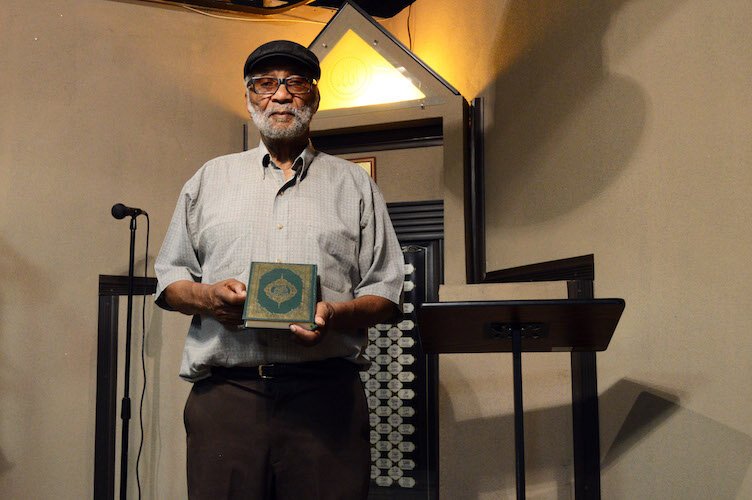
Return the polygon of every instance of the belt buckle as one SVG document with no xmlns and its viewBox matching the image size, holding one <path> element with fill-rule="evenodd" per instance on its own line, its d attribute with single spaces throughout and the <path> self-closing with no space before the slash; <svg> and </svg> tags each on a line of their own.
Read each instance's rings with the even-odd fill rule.
<svg viewBox="0 0 752 500">
<path fill-rule="evenodd" d="M 262 365 L 258 365 L 257 370 L 258 370 L 258 374 L 261 379 L 273 379 L 274 377 L 273 375 L 266 373 L 265 374 L 266 369 L 272 369 L 274 365 L 272 364 L 264 364 Z"/>
</svg>

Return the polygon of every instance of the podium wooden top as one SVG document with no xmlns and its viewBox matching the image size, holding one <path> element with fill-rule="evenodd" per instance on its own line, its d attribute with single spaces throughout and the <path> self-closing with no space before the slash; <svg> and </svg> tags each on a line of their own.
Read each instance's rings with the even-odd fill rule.
<svg viewBox="0 0 752 500">
<path fill-rule="evenodd" d="M 417 316 L 422 348 L 425 353 L 457 353 L 512 352 L 511 332 L 513 328 L 522 328 L 522 352 L 583 351 L 604 351 L 608 346 L 625 306 L 624 299 L 567 299 L 561 300 L 479 301 L 425 303 L 420 306 Z"/>
</svg>

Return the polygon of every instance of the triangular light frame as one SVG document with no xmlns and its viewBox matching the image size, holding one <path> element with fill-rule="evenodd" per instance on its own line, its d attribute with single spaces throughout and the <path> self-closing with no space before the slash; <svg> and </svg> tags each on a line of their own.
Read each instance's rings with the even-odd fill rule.
<svg viewBox="0 0 752 500">
<path fill-rule="evenodd" d="M 321 61 L 322 75 L 319 85 L 322 97 L 319 113 L 328 114 L 342 110 L 357 111 L 411 107 L 422 107 L 446 102 L 446 97 L 459 95 L 458 91 L 431 69 L 357 5 L 346 1 L 334 16 L 309 46 Z"/>
</svg>

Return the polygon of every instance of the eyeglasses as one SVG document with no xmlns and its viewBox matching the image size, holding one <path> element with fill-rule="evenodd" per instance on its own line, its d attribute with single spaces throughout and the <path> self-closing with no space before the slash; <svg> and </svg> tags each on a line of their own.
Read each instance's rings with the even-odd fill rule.
<svg viewBox="0 0 752 500">
<path fill-rule="evenodd" d="M 317 83 L 316 79 L 299 76 L 291 76 L 284 78 L 269 77 L 264 76 L 260 77 L 251 77 L 247 87 L 255 93 L 261 95 L 271 95 L 275 94 L 281 85 L 284 84 L 288 92 L 293 95 L 308 94 Z"/>
</svg>

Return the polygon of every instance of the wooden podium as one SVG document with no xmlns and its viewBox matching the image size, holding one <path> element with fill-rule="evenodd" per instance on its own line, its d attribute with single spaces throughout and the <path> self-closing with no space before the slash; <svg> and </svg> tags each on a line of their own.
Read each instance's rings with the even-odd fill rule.
<svg viewBox="0 0 752 500">
<path fill-rule="evenodd" d="M 513 352 L 514 413 L 515 429 L 515 474 L 518 499 L 525 499 L 524 429 L 523 418 L 521 352 L 592 352 L 606 350 L 625 306 L 623 299 L 565 299 L 560 300 L 486 301 L 424 303 L 418 310 L 418 322 L 422 349 L 427 354 Z"/>
</svg>

